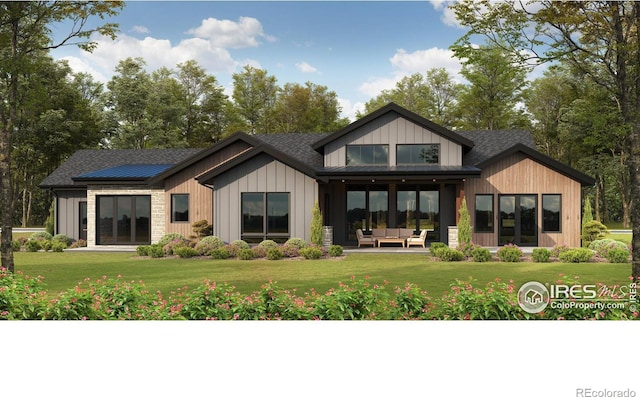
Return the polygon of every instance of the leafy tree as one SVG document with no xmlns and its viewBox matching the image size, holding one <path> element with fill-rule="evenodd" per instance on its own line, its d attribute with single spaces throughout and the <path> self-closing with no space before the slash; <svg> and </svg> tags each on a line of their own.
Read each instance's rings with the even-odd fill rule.
<svg viewBox="0 0 640 397">
<path fill-rule="evenodd" d="M 319 86 L 307 81 L 304 86 L 296 83 L 287 83 L 279 92 L 274 114 L 278 132 L 321 132 L 334 131 L 349 124 L 348 120 L 339 120 L 340 110 L 336 93 L 328 90 L 327 86 Z"/>
<path fill-rule="evenodd" d="M 182 119 L 182 133 L 190 147 L 203 147 L 218 142 L 224 134 L 232 119 L 232 115 L 227 112 L 231 104 L 224 93 L 224 89 L 218 83 L 215 77 L 208 74 L 194 59 L 178 65 L 177 77 L 180 84 L 184 113 Z"/>
<path fill-rule="evenodd" d="M 276 78 L 268 75 L 266 70 L 259 69 L 249 66 L 245 66 L 243 72 L 233 74 L 232 78 L 234 82 L 233 97 L 236 107 L 246 126 L 251 134 L 260 133 L 267 133 L 274 132 L 273 115 L 279 89 Z"/>
<path fill-rule="evenodd" d="M 455 55 L 463 61 L 461 73 L 470 84 L 464 86 L 459 96 L 458 107 L 459 120 L 457 125 L 462 129 L 469 129 L 494 130 L 510 128 L 518 125 L 518 113 L 516 107 L 521 98 L 521 93 L 526 81 L 526 69 L 517 64 L 515 59 L 507 52 L 496 46 L 482 46 L 478 48 L 458 47 L 452 46 Z"/>
<path fill-rule="evenodd" d="M 124 3 L 108 1 L 82 2 L 78 1 L 26 2 L 0 2 L 0 47 L 2 51 L 0 66 L 0 206 L 2 210 L 0 248 L 2 259 L 2 266 L 11 271 L 15 270 L 12 245 L 12 234 L 14 207 L 11 178 L 13 135 L 18 126 L 19 109 L 29 105 L 23 101 L 22 93 L 29 83 L 24 77 L 38 70 L 38 60 L 40 55 L 53 48 L 68 45 L 76 45 L 86 50 L 92 50 L 97 44 L 89 39 L 94 32 L 114 38 L 117 26 L 109 22 L 92 28 L 87 25 L 88 21 L 96 16 L 102 19 L 108 16 L 116 15 Z M 50 25 L 70 20 L 70 30 L 55 42 L 51 36 Z"/>
<path fill-rule="evenodd" d="M 469 30 L 455 44 L 459 46 L 472 47 L 471 39 L 477 35 L 482 35 L 495 44 L 507 50 L 521 61 L 535 64 L 561 59 L 583 73 L 585 77 L 608 91 L 616 101 L 626 132 L 622 141 L 628 157 L 624 162 L 629 174 L 632 201 L 630 212 L 633 227 L 632 250 L 632 277 L 640 278 L 640 68 L 640 2 L 620 1 L 557 2 L 548 0 L 535 3 L 535 7 L 529 7 L 521 2 L 513 1 L 495 3 L 488 0 L 464 0 L 452 6 L 458 21 Z"/>
<path fill-rule="evenodd" d="M 365 112 L 356 114 L 359 118 L 380 108 L 391 102 L 395 103 L 432 121 L 448 128 L 453 128 L 455 106 L 457 99 L 457 94 L 462 87 L 455 82 L 444 68 L 435 68 L 427 71 L 425 75 L 418 73 L 405 77 L 398 81 L 394 89 L 384 90 L 376 97 L 368 101 L 365 105 Z"/>
</svg>

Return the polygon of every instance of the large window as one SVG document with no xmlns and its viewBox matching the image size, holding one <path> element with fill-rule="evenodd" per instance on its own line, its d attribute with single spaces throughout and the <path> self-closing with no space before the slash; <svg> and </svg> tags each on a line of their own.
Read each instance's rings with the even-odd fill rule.
<svg viewBox="0 0 640 397">
<path fill-rule="evenodd" d="M 398 144 L 396 147 L 397 161 L 397 165 L 408 165 L 431 164 L 439 164 L 440 150 L 440 144 Z"/>
<path fill-rule="evenodd" d="M 474 220 L 475 231 L 479 233 L 490 233 L 494 232 L 494 199 L 493 195 L 480 194 L 475 196 L 475 222 Z"/>
<path fill-rule="evenodd" d="M 278 242 L 287 240 L 290 235 L 289 215 L 290 211 L 290 193 L 242 193 L 241 197 L 242 215 L 242 239 L 248 242 L 258 242 L 266 239 L 270 239 Z"/>
<path fill-rule="evenodd" d="M 151 209 L 151 200 L 150 196 L 97 196 L 97 244 L 149 244 L 151 237 L 150 223 Z"/>
<path fill-rule="evenodd" d="M 189 194 L 171 194 L 171 222 L 189 222 Z"/>
<path fill-rule="evenodd" d="M 557 194 L 542 194 L 543 220 L 543 232 L 561 232 L 561 195 Z"/>
<path fill-rule="evenodd" d="M 348 145 L 346 148 L 346 166 L 372 165 L 388 165 L 388 155 L 389 149 L 388 145 Z"/>
</svg>

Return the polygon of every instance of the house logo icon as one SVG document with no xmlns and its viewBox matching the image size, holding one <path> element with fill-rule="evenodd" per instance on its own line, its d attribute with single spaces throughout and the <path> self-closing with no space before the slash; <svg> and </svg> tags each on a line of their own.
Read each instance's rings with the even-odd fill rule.
<svg viewBox="0 0 640 397">
<path fill-rule="evenodd" d="M 521 286 L 518 292 L 518 302 L 521 308 L 525 311 L 533 314 L 538 313 L 545 309 L 550 300 L 550 295 L 548 290 L 543 284 L 533 281 L 532 282 L 528 282 Z"/>
</svg>

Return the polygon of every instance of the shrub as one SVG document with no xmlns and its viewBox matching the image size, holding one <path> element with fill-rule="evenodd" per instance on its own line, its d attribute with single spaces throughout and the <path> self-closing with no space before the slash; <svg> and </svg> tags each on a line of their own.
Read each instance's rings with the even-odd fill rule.
<svg viewBox="0 0 640 397">
<path fill-rule="evenodd" d="M 40 250 L 41 249 L 41 245 L 39 241 L 30 239 L 25 243 L 25 247 L 26 251 L 31 252 L 36 252 Z"/>
<path fill-rule="evenodd" d="M 78 239 L 80 240 L 75 241 L 71 244 L 69 248 L 74 249 L 76 248 L 87 247 L 87 241 L 83 239 Z"/>
<path fill-rule="evenodd" d="M 201 220 L 194 222 L 192 225 L 192 230 L 197 239 L 212 235 L 213 226 L 209 224 L 207 220 Z"/>
<path fill-rule="evenodd" d="M 462 244 L 467 244 L 471 243 L 472 231 L 469 211 L 468 210 L 465 197 L 463 196 L 459 211 L 458 234 L 458 241 Z"/>
<path fill-rule="evenodd" d="M 43 240 L 39 242 L 41 249 L 45 251 L 46 252 L 50 251 L 52 247 L 52 242 L 48 240 Z"/>
<path fill-rule="evenodd" d="M 196 248 L 200 255 L 207 256 L 211 256 L 213 250 L 223 248 L 225 244 L 219 237 L 215 236 L 207 236 L 202 239 L 197 243 Z"/>
<path fill-rule="evenodd" d="M 291 258 L 299 256 L 299 249 L 294 246 L 290 245 L 283 245 L 281 248 L 282 252 L 285 257 L 289 257 Z"/>
<path fill-rule="evenodd" d="M 472 258 L 476 262 L 487 262 L 491 260 L 492 256 L 488 248 L 476 247 L 471 253 Z"/>
<path fill-rule="evenodd" d="M 41 313 L 45 310 L 48 299 L 46 299 L 46 291 L 41 277 L 36 278 L 27 276 L 19 271 L 14 273 L 0 267 L 0 320 L 41 319 Z"/>
<path fill-rule="evenodd" d="M 139 256 L 149 256 L 150 252 L 150 246 L 146 245 L 136 246 L 136 251 Z"/>
<path fill-rule="evenodd" d="M 246 241 L 242 240 L 235 240 L 228 244 L 232 246 L 236 246 L 240 249 L 246 249 L 251 248 L 249 244 Z"/>
<path fill-rule="evenodd" d="M 214 259 L 227 259 L 231 256 L 229 250 L 223 247 L 224 248 L 218 248 L 211 251 L 211 255 L 210 256 Z"/>
<path fill-rule="evenodd" d="M 53 236 L 52 241 L 55 242 L 57 241 L 62 243 L 65 244 L 65 248 L 70 246 L 71 242 L 71 238 L 63 234 L 55 234 L 57 235 Z"/>
<path fill-rule="evenodd" d="M 584 224 L 582 228 L 582 239 L 585 244 L 586 245 L 596 240 L 604 238 L 608 233 L 608 229 L 605 225 L 598 221 L 592 220 Z"/>
<path fill-rule="evenodd" d="M 283 258 L 283 254 L 281 249 L 278 247 L 274 248 L 271 248 L 267 249 L 267 253 L 266 256 L 268 260 L 279 260 Z"/>
<path fill-rule="evenodd" d="M 312 217 L 310 229 L 310 239 L 312 244 L 322 245 L 323 234 L 322 215 L 320 210 L 318 201 L 316 200 L 312 209 Z"/>
<path fill-rule="evenodd" d="M 552 249 L 552 256 L 558 258 L 560 258 L 559 257 L 561 253 L 571 249 L 570 247 L 565 244 L 561 244 L 563 245 L 555 245 Z"/>
<path fill-rule="evenodd" d="M 180 258 L 184 258 L 186 259 L 191 258 L 198 255 L 198 253 L 194 248 L 188 247 L 179 247 L 174 249 L 174 254 L 179 256 Z"/>
<path fill-rule="evenodd" d="M 577 263 L 590 262 L 595 252 L 587 248 L 574 248 L 563 252 L 559 256 L 559 260 L 563 262 L 572 263 Z"/>
<path fill-rule="evenodd" d="M 462 252 L 465 257 L 471 257 L 473 251 L 476 249 L 480 247 L 472 242 L 464 243 L 466 242 L 461 242 L 457 248 L 456 249 L 461 252 Z"/>
<path fill-rule="evenodd" d="M 160 244 L 153 244 L 147 247 L 149 247 L 148 253 L 150 257 L 155 258 L 162 258 L 165 256 L 165 252 L 163 248 Z"/>
<path fill-rule="evenodd" d="M 332 257 L 335 257 L 343 255 L 343 247 L 340 245 L 330 245 L 328 249 L 328 255 Z"/>
<path fill-rule="evenodd" d="M 250 260 L 254 259 L 254 251 L 251 249 L 241 249 L 238 253 L 238 258 L 242 260 Z"/>
<path fill-rule="evenodd" d="M 461 261 L 464 259 L 464 255 L 462 252 L 455 249 L 452 249 L 448 247 L 444 247 L 446 248 L 442 248 L 437 251 L 439 255 L 438 257 L 443 261 L 449 262 L 456 261 Z"/>
<path fill-rule="evenodd" d="M 523 255 L 523 253 L 521 249 L 515 245 L 510 244 L 502 247 L 497 251 L 498 258 L 504 262 L 520 262 Z"/>
<path fill-rule="evenodd" d="M 279 244 L 272 240 L 263 240 L 257 245 L 259 246 L 268 249 L 266 250 L 273 248 L 278 248 L 279 246 Z"/>
<path fill-rule="evenodd" d="M 251 250 L 253 253 L 253 257 L 256 258 L 262 258 L 266 257 L 267 253 L 267 249 L 263 248 L 265 247 L 256 246 L 251 249 Z"/>
<path fill-rule="evenodd" d="M 186 239 L 182 237 L 179 237 L 175 239 L 168 242 L 164 245 L 162 246 L 166 256 L 176 255 L 175 251 L 180 248 L 189 247 L 189 240 Z"/>
<path fill-rule="evenodd" d="M 323 254 L 322 250 L 317 247 L 307 247 L 299 250 L 299 254 L 305 258 L 306 259 L 312 259 L 310 260 L 320 259 L 323 255 Z"/>
<path fill-rule="evenodd" d="M 532 254 L 532 258 L 534 262 L 542 263 L 549 262 L 551 256 L 551 252 L 549 249 L 545 248 L 534 248 Z"/>
<path fill-rule="evenodd" d="M 45 240 L 47 241 L 51 241 L 53 237 L 52 234 L 49 233 L 45 231 L 40 231 L 38 232 L 34 232 L 29 238 L 29 240 L 41 241 Z"/>
<path fill-rule="evenodd" d="M 184 236 L 178 233 L 168 233 L 163 236 L 158 242 L 159 245 L 163 247 L 169 243 L 170 242 L 176 240 L 188 241 Z"/>
<path fill-rule="evenodd" d="M 607 258 L 608 252 L 613 249 L 621 249 L 627 251 L 627 255 L 629 253 L 629 249 L 627 245 L 623 242 L 611 239 L 600 239 L 594 241 L 589 244 L 588 248 L 595 251 L 599 256 L 603 258 Z"/>
<path fill-rule="evenodd" d="M 612 263 L 629 263 L 629 250 L 625 247 L 624 249 L 616 248 L 611 249 L 607 252 L 606 257 L 607 260 Z"/>
<path fill-rule="evenodd" d="M 12 247 L 13 251 L 18 252 L 21 250 L 22 246 L 20 242 L 20 241 L 15 240 L 13 241 L 12 242 Z"/>
<path fill-rule="evenodd" d="M 51 250 L 54 252 L 62 252 L 68 247 L 66 243 L 59 241 L 55 241 L 52 243 Z"/>
<path fill-rule="evenodd" d="M 430 244 L 429 251 L 433 257 L 439 257 L 438 251 L 443 248 L 448 248 L 448 247 L 445 243 L 441 242 L 434 242 Z"/>
<path fill-rule="evenodd" d="M 308 246 L 307 242 L 304 240 L 300 238 L 290 238 L 285 242 L 284 246 L 293 247 L 299 250 Z"/>
</svg>

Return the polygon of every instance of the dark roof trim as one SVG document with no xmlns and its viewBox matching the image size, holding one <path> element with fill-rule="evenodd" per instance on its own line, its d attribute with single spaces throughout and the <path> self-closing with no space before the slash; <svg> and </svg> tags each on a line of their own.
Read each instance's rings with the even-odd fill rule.
<svg viewBox="0 0 640 397">
<path fill-rule="evenodd" d="M 262 143 L 244 132 L 238 132 L 232 135 L 189 158 L 162 173 L 158 174 L 148 182 L 151 184 L 157 183 L 169 177 L 202 160 L 208 157 L 214 153 L 225 148 L 238 141 L 243 141 L 254 147 L 259 145 Z"/>
<path fill-rule="evenodd" d="M 315 170 L 305 164 L 265 143 L 260 143 L 260 144 L 242 154 L 195 178 L 202 185 L 212 185 L 212 179 L 230 170 L 263 153 L 264 153 L 281 162 L 313 178 L 317 178 Z"/>
<path fill-rule="evenodd" d="M 506 158 L 516 153 L 521 152 L 535 161 L 564 175 L 581 183 L 582 186 L 593 186 L 595 183 L 595 179 L 560 162 L 532 148 L 523 144 L 517 144 L 507 149 L 477 165 L 478 167 L 483 168 L 489 165 Z"/>
<path fill-rule="evenodd" d="M 396 180 L 400 178 L 411 180 L 450 179 L 479 178 L 481 171 L 479 168 L 468 166 L 432 166 L 430 167 L 345 167 L 329 168 L 317 171 L 317 175 L 326 177 L 328 180 L 347 179 L 357 179 Z"/>
<path fill-rule="evenodd" d="M 450 140 L 460 144 L 468 149 L 474 147 L 474 142 L 458 134 L 400 106 L 392 102 L 354 122 L 340 130 L 314 143 L 312 147 L 317 151 L 322 153 L 325 145 L 369 123 L 387 113 L 394 112 L 411 121 Z"/>
</svg>

